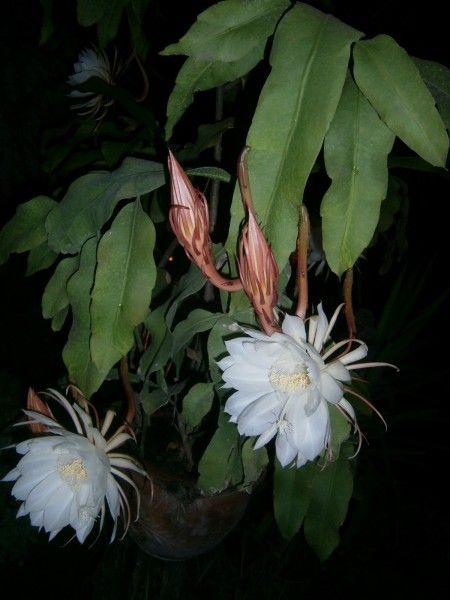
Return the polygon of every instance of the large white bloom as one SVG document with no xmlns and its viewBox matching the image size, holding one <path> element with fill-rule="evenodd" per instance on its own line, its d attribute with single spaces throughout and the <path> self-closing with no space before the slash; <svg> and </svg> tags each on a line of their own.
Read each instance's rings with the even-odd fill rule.
<svg viewBox="0 0 450 600">
<path fill-rule="evenodd" d="M 317 315 L 310 317 L 305 323 L 300 317 L 285 315 L 281 331 L 269 336 L 253 329 L 243 329 L 249 337 L 239 337 L 225 342 L 229 355 L 217 363 L 223 371 L 224 387 L 237 390 L 226 400 L 225 411 L 231 415 L 231 421 L 237 423 L 240 434 L 258 437 L 254 447 L 260 448 L 276 436 L 276 453 L 280 463 L 284 466 L 296 461 L 297 468 L 320 455 L 330 445 L 330 421 L 328 404 L 333 404 L 356 426 L 355 412 L 344 396 L 344 391 L 352 393 L 345 383 L 351 381 L 351 370 L 383 365 L 387 363 L 359 363 L 367 354 L 367 346 L 360 340 L 351 340 L 357 347 L 349 351 L 349 339 L 336 343 L 327 343 L 341 307 L 336 310 L 329 323 L 320 304 Z"/>
<path fill-rule="evenodd" d="M 68 412 L 76 429 L 76 433 L 70 432 L 55 420 L 34 411 L 24 411 L 30 420 L 20 424 L 37 423 L 46 426 L 46 434 L 16 444 L 16 451 L 23 456 L 16 467 L 4 477 L 2 481 L 15 481 L 12 491 L 13 497 L 22 501 L 17 516 L 30 515 L 32 525 L 44 529 L 53 539 L 67 524 L 73 528 L 80 543 L 84 543 L 100 514 L 100 529 L 103 524 L 105 512 L 105 498 L 114 523 L 111 541 L 115 536 L 119 514 L 125 518 L 125 532 L 130 522 L 130 505 L 117 478 L 127 481 L 135 490 L 139 506 L 139 493 L 134 483 L 122 470 L 133 470 L 145 475 L 136 460 L 127 455 L 112 451 L 132 437 L 121 428 L 107 440 L 105 436 L 114 416 L 112 411 L 107 412 L 101 431 L 93 425 L 90 415 L 76 404 L 72 405 L 61 394 L 51 389 L 48 395 L 57 400 Z"/>
<path fill-rule="evenodd" d="M 110 85 L 114 84 L 115 73 L 117 72 L 116 60 L 112 66 L 105 53 L 95 48 L 86 48 L 79 54 L 78 61 L 74 65 L 74 74 L 69 77 L 67 82 L 72 86 L 79 86 L 88 81 L 92 77 L 98 77 L 102 79 Z M 83 115 L 92 114 L 96 119 L 100 120 L 105 114 L 108 107 L 112 105 L 113 100 L 109 98 L 89 92 L 83 92 L 78 90 L 74 90 L 68 95 L 72 98 L 76 99 L 79 103 L 71 107 L 75 109 L 83 109 L 78 114 Z"/>
</svg>

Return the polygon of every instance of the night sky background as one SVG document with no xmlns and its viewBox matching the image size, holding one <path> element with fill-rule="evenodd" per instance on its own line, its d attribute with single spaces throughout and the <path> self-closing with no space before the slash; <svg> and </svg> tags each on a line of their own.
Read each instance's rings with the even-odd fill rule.
<svg viewBox="0 0 450 600">
<path fill-rule="evenodd" d="M 391 323 L 425 314 L 423 324 L 407 339 L 399 363 L 401 374 L 387 379 L 392 388 L 377 405 L 389 423 L 388 432 L 372 419 L 364 428 L 368 439 L 358 459 L 354 496 L 342 533 L 342 543 L 326 563 L 320 563 L 299 534 L 288 544 L 278 535 L 271 513 L 269 486 L 263 484 L 255 494 L 241 523 L 216 550 L 184 562 L 165 562 L 144 554 L 128 539 L 109 547 L 103 538 L 91 549 L 47 543 L 45 535 L 32 532 L 27 519 L 14 520 L 17 507 L 4 483 L 0 489 L 0 571 L 3 583 L 11 585 L 16 597 L 41 593 L 47 598 L 193 598 L 202 593 L 219 598 L 373 598 L 386 595 L 444 598 L 450 593 L 449 500 L 444 490 L 448 477 L 449 452 L 448 369 L 448 220 L 449 179 L 447 171 L 437 173 L 392 169 L 407 184 L 409 200 L 408 250 L 386 275 L 379 275 L 381 259 L 376 249 L 366 251 L 367 261 L 358 272 L 355 302 L 364 328 L 364 315 L 379 317 L 393 287 L 403 276 L 401 290 L 391 316 Z M 54 32 L 47 44 L 38 46 L 43 13 L 37 0 L 4 1 L 0 23 L 0 226 L 13 215 L 17 205 L 38 194 L 51 194 L 53 183 L 41 165 L 44 131 L 73 119 L 64 85 L 81 48 L 95 40 L 95 31 L 77 26 L 74 1 L 54 2 Z M 25 279 L 25 257 L 16 255 L 0 268 L 0 427 L 6 428 L 17 417 L 29 385 L 41 389 L 58 381 L 65 370 L 60 356 L 65 333 L 55 334 L 41 317 L 40 298 L 49 274 L 44 272 Z M 383 1 L 367 2 L 323 0 L 312 4 L 371 36 L 380 33 L 392 35 L 411 55 L 448 64 L 448 21 L 439 2 L 416 3 Z M 213 3 L 205 1 L 183 2 L 151 0 L 145 24 L 151 50 L 145 65 L 151 82 L 147 106 L 163 125 L 166 102 L 183 59 L 158 57 L 157 52 L 183 35 L 199 13 Z M 214 96 L 205 92 L 189 110 L 187 121 L 176 130 L 175 143 L 192 140 L 196 125 L 214 120 Z M 224 147 L 224 167 L 233 172 L 233 161 L 245 131 L 231 135 Z M 0 477 L 11 467 L 12 456 L 4 452 L 0 457 Z M 397 143 L 393 152 L 403 156 L 409 151 Z M 227 144 L 234 149 L 233 160 L 227 165 Z M 250 84 L 258 89 L 258 70 Z M 125 31 L 119 35 L 118 45 L 125 44 Z M 163 160 L 165 151 L 161 144 L 158 160 Z M 250 108 L 242 106 L 243 119 Z M 389 341 L 379 350 L 389 350 Z"/>
</svg>

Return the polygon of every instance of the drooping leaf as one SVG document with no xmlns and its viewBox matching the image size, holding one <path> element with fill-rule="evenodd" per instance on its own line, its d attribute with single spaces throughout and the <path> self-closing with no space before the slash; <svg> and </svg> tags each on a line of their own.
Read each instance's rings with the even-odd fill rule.
<svg viewBox="0 0 450 600">
<path fill-rule="evenodd" d="M 48 245 L 47 241 L 45 241 L 41 244 L 31 249 L 27 259 L 27 266 L 25 275 L 29 276 L 41 270 L 47 269 L 49 267 L 55 262 L 58 256 Z"/>
<path fill-rule="evenodd" d="M 278 460 L 276 460 L 274 474 L 274 512 L 276 521 L 281 534 L 285 538 L 289 540 L 299 531 L 307 512 L 310 499 L 311 488 L 316 472 L 317 468 L 315 464 L 310 462 L 299 469 L 282 467 Z"/>
<path fill-rule="evenodd" d="M 107 3 L 107 8 L 103 13 L 97 24 L 97 29 L 99 44 L 100 48 L 104 48 L 116 37 L 122 16 L 123 11 L 129 0 L 109 0 Z"/>
<path fill-rule="evenodd" d="M 31 200 L 18 206 L 15 214 L 12 218 L 3 228 L 0 233 L 0 264 L 4 263 L 8 258 L 11 253 L 15 252 L 19 253 L 28 251 L 44 243 L 47 239 L 47 233 L 45 227 L 45 221 L 49 212 L 58 204 L 52 199 L 45 196 L 37 196 Z"/>
<path fill-rule="evenodd" d="M 183 407 L 181 415 L 184 422 L 191 427 L 194 428 L 198 426 L 203 418 L 209 411 L 211 407 L 214 395 L 214 383 L 198 383 L 193 386 L 190 389 L 183 399 Z"/>
<path fill-rule="evenodd" d="M 150 416 L 160 408 L 166 404 L 167 404 L 170 398 L 166 391 L 158 388 L 151 390 L 144 390 L 140 395 L 140 401 L 143 409 L 146 414 Z"/>
<path fill-rule="evenodd" d="M 354 50 L 354 75 L 357 84 L 383 120 L 396 135 L 415 152 L 434 166 L 445 166 L 448 149 L 448 138 L 444 124 L 435 106 L 434 100 L 422 79 L 418 69 L 406 52 L 390 36 L 380 35 L 370 40 L 366 40 L 356 43 Z"/>
<path fill-rule="evenodd" d="M 148 346 L 141 358 L 139 368 L 143 376 L 147 377 L 152 373 L 164 367 L 171 355 L 172 341 L 172 335 L 166 323 L 165 314 L 166 314 L 168 301 L 151 311 L 144 321 L 144 325 L 149 335 L 148 342 Z"/>
<path fill-rule="evenodd" d="M 61 202 L 52 210 L 47 219 L 46 226 L 49 233 L 49 243 L 55 251 L 66 253 L 77 253 L 86 239 L 99 233 L 102 227 L 111 216 L 117 204 L 120 200 L 133 198 L 150 192 L 165 184 L 164 172 L 162 164 L 135 158 L 126 158 L 117 170 L 110 172 L 97 172 L 82 176 L 71 185 Z"/>
<path fill-rule="evenodd" d="M 176 312 L 183 301 L 203 288 L 206 282 L 205 277 L 199 268 L 195 265 L 191 264 L 188 271 L 180 279 L 174 291 L 174 298 L 171 302 L 168 311 L 167 309 L 166 319 L 167 327 L 171 329 Z"/>
<path fill-rule="evenodd" d="M 258 50 L 253 51 L 234 62 L 224 62 L 212 60 L 208 61 L 202 61 L 188 57 L 178 73 L 174 88 L 169 98 L 167 106 L 167 120 L 165 128 L 166 139 L 170 139 L 174 127 L 194 100 L 194 93 L 198 91 L 205 91 L 235 80 L 249 72 L 262 58 Z"/>
<path fill-rule="evenodd" d="M 323 245 L 329 266 L 339 276 L 346 270 L 352 267 L 364 249 L 369 245 L 378 222 L 381 203 L 386 196 L 388 181 L 387 156 L 392 147 L 395 136 L 381 120 L 374 109 L 359 90 L 350 77 L 348 77 L 335 115 L 325 139 L 324 149 L 326 170 L 332 182 L 323 199 L 321 206 Z"/>
<path fill-rule="evenodd" d="M 170 45 L 161 52 L 162 55 L 184 54 L 203 61 L 215 60 L 225 62 L 235 62 L 257 49 L 262 57 L 266 39 L 272 34 L 277 21 L 281 15 L 289 6 L 288 0 L 261 0 L 257 2 L 243 2 L 239 0 L 225 0 L 215 4 L 200 14 L 194 24 L 178 43 Z"/>
<path fill-rule="evenodd" d="M 351 44 L 362 35 L 333 17 L 304 4 L 296 4 L 283 18 L 277 28 L 270 57 L 272 69 L 261 93 L 246 142 L 251 149 L 248 159 L 250 182 L 255 208 L 274 253 L 280 269 L 284 268 L 290 254 L 295 248 L 298 220 L 298 212 L 306 183 L 322 145 L 324 137 L 336 109 L 345 79 Z M 235 251 L 238 226 L 244 215 L 239 192 L 236 187 L 231 210 L 232 216 L 227 248 L 230 253 Z"/>
<path fill-rule="evenodd" d="M 320 560 L 326 560 L 338 545 L 340 540 L 339 530 L 343 523 L 347 514 L 349 502 L 351 498 L 353 489 L 353 478 L 351 462 L 348 457 L 352 452 L 352 447 L 350 444 L 348 448 L 344 448 L 337 459 L 321 469 L 316 466 L 316 471 L 312 487 L 311 487 L 307 513 L 304 524 L 304 532 L 307 543 L 313 548 Z"/>
<path fill-rule="evenodd" d="M 79 24 L 85 27 L 89 27 L 99 22 L 107 8 L 109 3 L 108 0 L 77 0 L 77 17 Z"/>
<path fill-rule="evenodd" d="M 421 76 L 432 94 L 437 105 L 441 116 L 446 126 L 447 130 L 450 130 L 450 69 L 439 63 L 431 61 L 415 58 L 414 61 L 419 70 Z"/>
<path fill-rule="evenodd" d="M 244 473 L 244 486 L 251 486 L 258 481 L 262 474 L 268 463 L 268 458 L 267 451 L 265 447 L 260 448 L 256 450 L 253 449 L 254 440 L 250 439 L 247 439 L 242 446 L 242 457 Z"/>
<path fill-rule="evenodd" d="M 69 311 L 69 306 L 66 306 L 55 314 L 51 322 L 51 327 L 53 331 L 60 331 L 68 315 Z"/>
<path fill-rule="evenodd" d="M 243 477 L 243 469 L 239 446 L 239 435 L 235 424 L 228 422 L 227 416 L 221 411 L 219 417 L 218 428 L 203 455 L 199 463 L 198 469 L 199 473 L 198 486 L 207 494 L 212 494 L 217 493 L 233 485 L 240 483 Z"/>
<path fill-rule="evenodd" d="M 58 264 L 52 276 L 48 282 L 45 288 L 42 299 L 42 314 L 45 319 L 53 318 L 58 312 L 69 306 L 69 299 L 67 291 L 67 282 L 79 267 L 79 256 L 65 258 Z"/>
<path fill-rule="evenodd" d="M 91 348 L 92 358 L 100 371 L 107 371 L 122 357 L 127 353 L 133 344 L 133 329 L 143 320 L 147 313 L 156 276 L 156 269 L 153 257 L 155 234 L 154 226 L 149 218 L 144 212 L 139 199 L 124 207 L 116 217 L 109 231 L 104 234 L 99 243 L 97 259 L 98 263 L 92 295 L 92 327 Z"/>
<path fill-rule="evenodd" d="M 223 169 L 218 167 L 199 167 L 197 168 L 188 169 L 186 172 L 189 176 L 205 177 L 205 178 L 218 180 L 227 183 L 229 182 L 231 178 L 229 173 Z"/>
<path fill-rule="evenodd" d="M 200 125 L 198 129 L 197 136 L 195 143 L 188 145 L 180 151 L 177 154 L 179 160 L 182 161 L 197 158 L 200 153 L 205 149 L 213 147 L 227 130 L 234 128 L 234 118 L 230 117 L 215 123 Z"/>
<path fill-rule="evenodd" d="M 195 334 L 206 331 L 211 329 L 220 318 L 223 317 L 222 313 L 212 313 L 203 309 L 195 309 L 190 313 L 186 319 L 177 324 L 173 332 L 172 354 L 174 355 L 187 345 Z"/>
<path fill-rule="evenodd" d="M 78 386 L 84 394 L 88 398 L 99 388 L 108 371 L 100 372 L 92 360 L 90 350 L 91 320 L 90 314 L 91 292 L 94 282 L 94 277 L 96 264 L 97 244 L 96 238 L 91 238 L 84 244 L 80 256 L 80 264 L 78 269 L 70 278 L 67 284 L 67 292 L 72 312 L 72 323 L 67 342 L 63 350 L 63 359 L 68 371 L 70 381 Z"/>
</svg>

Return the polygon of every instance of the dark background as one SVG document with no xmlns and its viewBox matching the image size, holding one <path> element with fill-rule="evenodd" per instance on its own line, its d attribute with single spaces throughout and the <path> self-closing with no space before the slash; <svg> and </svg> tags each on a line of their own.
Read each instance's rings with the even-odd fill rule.
<svg viewBox="0 0 450 600">
<path fill-rule="evenodd" d="M 263 485 L 255 495 L 240 526 L 214 551 L 182 563 L 164 562 L 143 554 L 128 540 L 110 547 L 103 540 L 92 549 L 46 543 L 45 536 L 31 532 L 26 519 L 14 520 L 16 505 L 9 497 L 6 484 L 0 491 L 0 554 L 2 581 L 11 585 L 17 596 L 41 592 L 48 598 L 188 598 L 207 593 L 219 598 L 377 597 L 381 594 L 443 598 L 450 592 L 448 576 L 450 566 L 448 500 L 444 493 L 449 459 L 448 429 L 449 425 L 447 377 L 448 268 L 447 264 L 448 222 L 445 211 L 450 189 L 446 175 L 396 170 L 408 186 L 410 208 L 407 232 L 409 247 L 405 256 L 385 275 L 380 277 L 377 250 L 368 250 L 368 260 L 357 275 L 357 306 L 361 320 L 368 310 L 376 322 L 393 287 L 402 275 L 409 294 L 418 292 L 408 313 L 410 320 L 424 313 L 438 299 L 438 303 L 401 352 L 399 380 L 388 379 L 389 391 L 378 381 L 380 408 L 389 424 L 387 434 L 377 423 L 368 422 L 364 429 L 370 444 L 365 444 L 358 460 L 355 494 L 347 520 L 342 529 L 342 543 L 329 560 L 321 564 L 299 535 L 288 545 L 278 535 L 272 518 L 268 488 Z M 94 32 L 77 26 L 74 2 L 55 3 L 55 33 L 46 45 L 38 46 L 42 11 L 37 0 L 4 2 L 0 24 L 0 202 L 1 225 L 13 215 L 17 205 L 40 193 L 51 193 L 49 178 L 42 170 L 41 141 L 46 128 L 71 118 L 64 84 L 81 47 L 94 41 Z M 25 262 L 22 256 L 15 256 L 0 268 L 1 287 L 0 322 L 2 341 L 0 352 L 0 420 L 7 424 L 16 414 L 29 384 L 39 388 L 54 384 L 64 371 L 60 357 L 62 340 L 41 317 L 40 297 L 48 276 L 45 272 L 24 279 Z M 448 64 L 448 22 L 441 3 L 385 2 L 320 2 L 311 3 L 370 35 L 389 33 L 412 55 Z M 151 2 L 146 23 L 151 47 L 147 66 L 152 90 L 148 104 L 160 123 L 181 59 L 157 57 L 156 52 L 180 37 L 209 2 L 172 2 Z M 202 111 L 203 122 L 213 121 L 211 97 L 206 94 L 190 110 L 193 118 Z M 401 318 L 408 299 L 399 297 L 391 322 Z M 175 132 L 181 143 L 192 135 L 189 122 Z M 3 474 L 10 460 L 1 456 Z"/>
</svg>

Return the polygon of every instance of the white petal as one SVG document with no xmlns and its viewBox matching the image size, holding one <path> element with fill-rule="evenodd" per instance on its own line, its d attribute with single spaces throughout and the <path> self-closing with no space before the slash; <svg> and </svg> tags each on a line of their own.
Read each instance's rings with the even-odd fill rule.
<svg viewBox="0 0 450 600">
<path fill-rule="evenodd" d="M 318 323 L 318 317 L 314 315 L 309 318 L 307 322 L 308 322 L 308 343 L 312 345 L 313 345 L 315 337 L 317 327 Z"/>
<path fill-rule="evenodd" d="M 14 481 L 21 475 L 21 471 L 16 468 L 14 468 L 5 475 L 0 481 L 8 482 L 9 481 Z"/>
<path fill-rule="evenodd" d="M 228 369 L 223 373 L 222 377 L 227 386 L 240 391 L 254 392 L 259 391 L 262 393 L 266 393 L 273 389 L 268 378 L 269 373 L 267 369 L 262 369 L 245 363 L 241 363 Z"/>
<path fill-rule="evenodd" d="M 25 507 L 27 511 L 31 512 L 44 510 L 47 503 L 52 494 L 56 492 L 61 485 L 65 485 L 57 475 L 52 474 L 48 476 L 33 488 L 25 502 Z"/>
<path fill-rule="evenodd" d="M 287 440 L 286 436 L 278 433 L 276 440 L 276 454 L 278 459 L 280 463 L 283 467 L 287 465 L 293 461 L 297 453 L 296 448 L 292 447 Z"/>
<path fill-rule="evenodd" d="M 224 409 L 227 413 L 233 416 L 239 416 L 242 411 L 249 405 L 263 395 L 259 391 L 251 393 L 247 392 L 237 391 L 227 399 Z"/>
<path fill-rule="evenodd" d="M 270 427 L 277 419 L 279 414 L 283 407 L 283 403 L 275 393 L 271 393 L 263 396 L 254 402 L 242 412 L 238 419 L 238 427 L 239 433 L 251 436 L 259 436 Z"/>
<path fill-rule="evenodd" d="M 319 303 L 318 308 L 318 317 L 317 328 L 315 334 L 314 343 L 314 347 L 319 353 L 322 349 L 323 345 L 325 341 L 325 335 L 328 329 L 328 321 L 322 307 L 322 303 Z"/>
<path fill-rule="evenodd" d="M 333 404 L 338 403 L 341 399 L 343 395 L 343 391 L 341 387 L 337 381 L 330 375 L 327 372 L 323 371 L 320 378 L 319 388 L 322 395 L 327 401 Z"/>
<path fill-rule="evenodd" d="M 351 376 L 347 368 L 338 360 L 337 360 L 330 363 L 328 363 L 323 371 L 327 373 L 332 377 L 340 381 L 351 381 Z"/>
<path fill-rule="evenodd" d="M 296 342 L 301 344 L 306 341 L 306 332 L 304 323 L 302 319 L 297 316 L 285 315 L 282 325 L 282 329 L 283 333 L 288 335 L 292 337 Z"/>
<path fill-rule="evenodd" d="M 275 435 L 276 434 L 278 429 L 276 424 L 275 423 L 272 425 L 264 432 L 259 436 L 254 445 L 254 450 L 256 450 L 262 447 L 268 443 Z"/>
<path fill-rule="evenodd" d="M 354 423 L 356 423 L 356 418 L 354 410 L 351 404 L 344 398 L 342 398 L 338 403 L 341 408 L 350 416 Z"/>
<path fill-rule="evenodd" d="M 74 501 L 73 492 L 65 486 L 60 486 L 50 497 L 44 509 L 43 522 L 44 527 L 47 532 L 58 531 L 69 524 L 70 508 L 70 504 Z"/>
<path fill-rule="evenodd" d="M 295 447 L 297 451 L 304 455 L 307 460 L 312 460 L 319 455 L 326 446 L 329 438 L 329 417 L 328 408 L 326 402 L 322 401 L 319 405 L 314 413 L 307 417 L 301 407 L 296 407 L 296 415 L 293 410 L 290 415 L 292 428 L 287 433 L 287 438 L 291 445 Z"/>
<path fill-rule="evenodd" d="M 114 477 L 110 474 L 107 480 L 106 497 L 111 515 L 115 520 L 118 516 L 120 511 L 120 499 L 118 489 L 118 485 Z"/>
<path fill-rule="evenodd" d="M 365 344 L 361 344 L 359 347 L 349 352 L 343 356 L 339 358 L 340 362 L 346 365 L 351 363 L 362 359 L 366 357 L 368 352 L 368 348 Z"/>
</svg>

